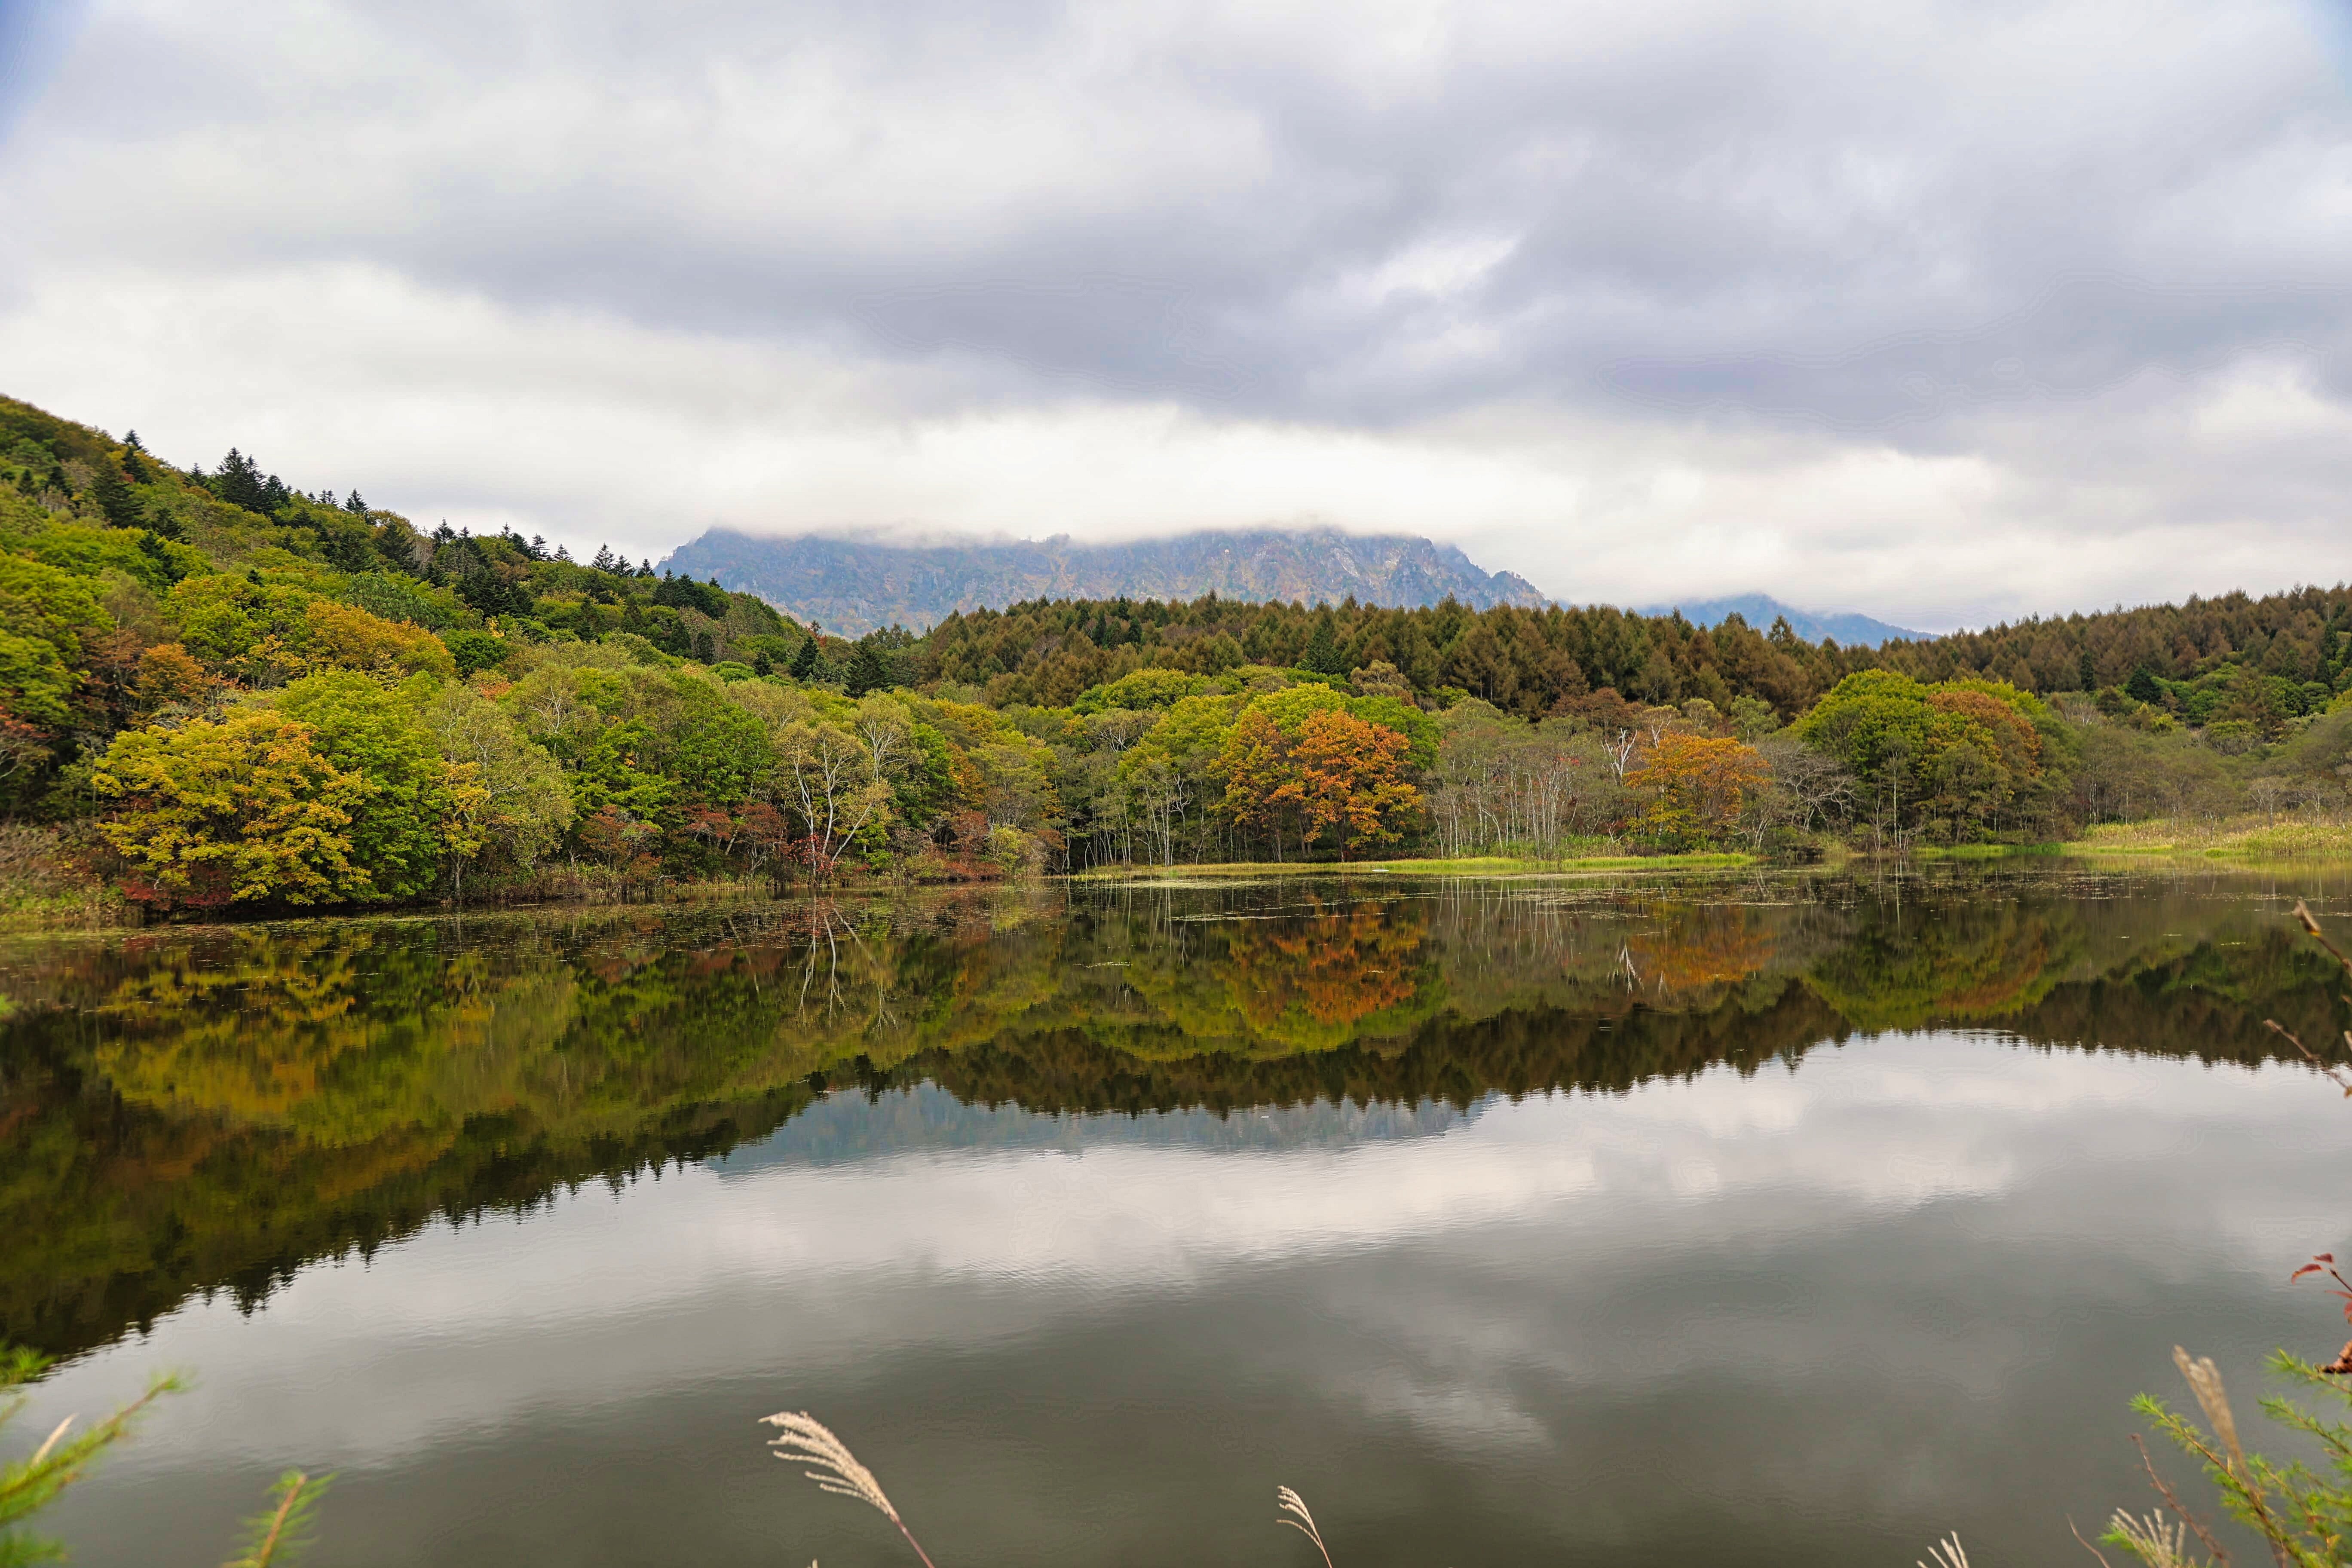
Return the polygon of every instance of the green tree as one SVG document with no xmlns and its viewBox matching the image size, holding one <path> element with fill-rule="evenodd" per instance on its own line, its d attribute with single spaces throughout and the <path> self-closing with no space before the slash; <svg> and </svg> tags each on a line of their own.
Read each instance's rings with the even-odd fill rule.
<svg viewBox="0 0 2352 1568">
<path fill-rule="evenodd" d="M 369 879 L 359 896 L 371 899 L 408 899 L 430 892 L 438 880 L 445 853 L 470 851 L 466 822 L 479 810 L 469 766 L 454 766 L 442 754 L 439 739 L 424 721 L 419 708 L 435 694 L 429 679 L 395 692 L 357 671 L 331 670 L 294 682 L 274 698 L 278 710 L 313 731 L 318 751 L 336 768 L 359 779 L 362 787 L 349 826 L 352 859 Z"/>
<path fill-rule="evenodd" d="M 92 581 L 24 556 L 0 553 L 0 706 L 8 717 L 46 728 L 64 723 L 86 667 L 85 649 L 89 639 L 113 628 L 113 618 L 97 600 Z"/>
<path fill-rule="evenodd" d="M 1855 776 L 1864 795 L 1899 829 L 1931 826 L 1948 836 L 1981 829 L 2039 806 L 2053 790 L 2044 758 L 2059 728 L 2045 704 L 2001 682 L 1954 680 L 1928 687 L 1889 670 L 1868 670 L 1847 678 L 1791 728 L 1795 736 L 1836 760 Z"/>
<path fill-rule="evenodd" d="M 887 661 L 871 636 L 861 639 L 854 646 L 845 674 L 845 685 L 847 694 L 854 698 L 861 698 L 871 692 L 888 689 L 894 683 Z"/>
<path fill-rule="evenodd" d="M 110 527 L 133 530 L 142 524 L 142 510 L 123 476 L 112 462 L 100 462 L 90 492 Z"/>
<path fill-rule="evenodd" d="M 787 672 L 794 680 L 806 684 L 816 682 L 824 679 L 824 661 L 817 636 L 814 627 L 795 650 L 787 668 Z"/>
<path fill-rule="evenodd" d="M 828 880 L 862 834 L 885 824 L 891 796 L 888 784 L 876 776 L 868 751 L 856 735 L 820 720 L 790 723 L 774 737 L 778 794 L 797 827 L 799 854 L 817 881 Z"/>
<path fill-rule="evenodd" d="M 1348 664 L 1339 648 L 1332 616 L 1328 609 L 1318 615 L 1305 652 L 1300 660 L 1301 668 L 1319 674 L 1340 675 L 1348 673 Z"/>
<path fill-rule="evenodd" d="M 480 852 L 517 869 L 528 869 L 560 842 L 574 816 L 571 788 L 562 768 L 549 752 L 525 736 L 510 713 L 469 687 L 449 682 L 424 709 L 423 717 L 448 761 L 472 770 L 458 808 L 466 827 L 459 839 L 479 843 Z"/>
</svg>

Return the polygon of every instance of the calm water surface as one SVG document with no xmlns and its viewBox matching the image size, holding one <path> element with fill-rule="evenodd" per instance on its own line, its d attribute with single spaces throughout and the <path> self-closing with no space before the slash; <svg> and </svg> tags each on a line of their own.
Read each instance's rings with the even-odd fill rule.
<svg viewBox="0 0 2352 1568">
<path fill-rule="evenodd" d="M 2176 1341 L 2218 1357 L 2247 1404 L 2270 1346 L 2333 1351 L 2327 1299 L 2284 1278 L 2306 1253 L 2345 1246 L 2352 1111 L 2307 1068 L 2276 1060 L 2264 1016 L 2327 1038 L 2352 1020 L 2284 914 L 2298 894 L 2352 926 L 2343 876 L 2158 879 L 2057 871 L 1881 882 L 1807 874 L 1690 882 L 1347 883 L 1119 889 L 707 913 L 310 923 L 16 943 L 0 961 L 0 1334 L 64 1356 L 11 1441 L 131 1394 L 154 1368 L 196 1378 L 52 1518 L 82 1564 L 213 1565 L 281 1468 L 335 1469 L 319 1564 L 910 1563 L 879 1516 L 817 1491 L 767 1455 L 757 1416 L 805 1407 L 852 1442 L 944 1568 L 993 1562 L 1302 1566 L 1313 1549 L 1273 1522 L 1277 1482 L 1307 1495 L 1342 1568 L 1503 1563 L 1906 1564 L 1953 1527 L 1983 1563 L 2074 1561 L 2067 1528 L 2140 1500 L 2126 1398 L 2169 1386 Z"/>
</svg>

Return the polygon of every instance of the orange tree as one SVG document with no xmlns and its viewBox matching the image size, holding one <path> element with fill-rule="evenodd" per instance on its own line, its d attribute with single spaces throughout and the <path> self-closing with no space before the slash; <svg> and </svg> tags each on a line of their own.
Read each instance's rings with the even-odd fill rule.
<svg viewBox="0 0 2352 1568">
<path fill-rule="evenodd" d="M 1305 720 L 1292 751 L 1293 771 L 1309 844 L 1329 828 L 1338 829 L 1341 858 L 1368 844 L 1391 841 L 1420 810 L 1421 792 L 1402 777 L 1409 744 L 1405 736 L 1337 709 L 1313 713 Z"/>
<path fill-rule="evenodd" d="M 1288 739 L 1270 714 L 1255 707 L 1244 712 L 1230 732 L 1219 760 L 1219 771 L 1224 781 L 1223 810 L 1244 831 L 1255 829 L 1271 836 L 1278 860 L 1281 857 L 1282 828 L 1303 795 Z"/>
<path fill-rule="evenodd" d="M 1769 780 L 1769 768 L 1759 751 L 1733 738 L 1670 733 L 1660 740 L 1641 768 L 1628 774 L 1626 783 L 1633 787 L 1657 791 L 1641 821 L 1660 835 L 1684 840 L 1713 841 L 1727 834 L 1736 824 L 1748 799 Z"/>
<path fill-rule="evenodd" d="M 1406 775 L 1414 763 L 1414 738 L 1357 710 L 1370 700 L 1349 700 L 1318 689 L 1254 700 L 1232 727 L 1217 765 L 1224 784 L 1223 809 L 1237 826 L 1269 837 L 1278 859 L 1288 830 L 1303 849 L 1335 833 L 1342 857 L 1366 845 L 1392 839 L 1419 814 L 1423 796 Z"/>
</svg>

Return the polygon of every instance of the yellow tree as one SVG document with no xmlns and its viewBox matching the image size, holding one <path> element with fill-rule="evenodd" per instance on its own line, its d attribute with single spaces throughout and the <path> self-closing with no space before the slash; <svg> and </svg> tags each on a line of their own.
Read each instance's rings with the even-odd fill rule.
<svg viewBox="0 0 2352 1568">
<path fill-rule="evenodd" d="M 241 710 L 216 722 L 194 721 L 173 729 L 152 728 L 118 734 L 91 775 L 97 794 L 119 803 L 119 810 L 98 829 L 128 868 L 121 885 L 127 897 L 152 905 L 213 907 L 236 902 L 319 903 L 364 895 L 373 886 L 369 874 L 352 862 L 351 826 L 367 789 L 359 773 L 340 770 L 315 750 L 311 729 L 274 710 Z"/>
<path fill-rule="evenodd" d="M 1736 825 L 1748 797 L 1769 780 L 1769 766 L 1759 750 L 1733 738 L 1667 733 L 1660 739 L 1641 767 L 1626 776 L 1628 785 L 1658 792 L 1642 820 L 1654 830 L 1672 837 L 1711 841 L 1725 836 Z"/>
</svg>

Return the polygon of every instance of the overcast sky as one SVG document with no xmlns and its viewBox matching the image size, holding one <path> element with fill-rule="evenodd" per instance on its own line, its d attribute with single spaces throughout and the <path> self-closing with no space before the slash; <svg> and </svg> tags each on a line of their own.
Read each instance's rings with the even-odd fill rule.
<svg viewBox="0 0 2352 1568">
<path fill-rule="evenodd" d="M 235 443 L 301 488 L 352 488 L 414 517 L 656 555 L 706 528 L 1124 537 L 1200 527 L 1311 522 L 1440 537 L 1565 599 L 1647 603 L 1757 590 L 1934 629 L 2020 614 L 2352 578 L 2352 57 L 2343 9 L 2310 0 L 1909 0 L 1124 3 L 350 0 L 0 0 L 0 390 L 207 465 Z"/>
</svg>

